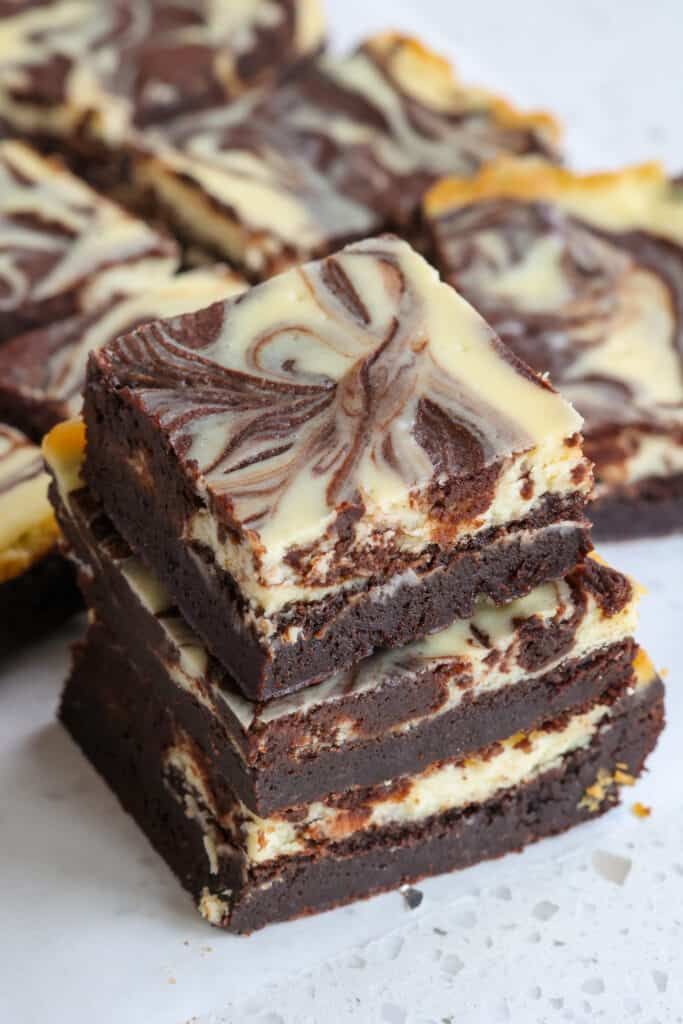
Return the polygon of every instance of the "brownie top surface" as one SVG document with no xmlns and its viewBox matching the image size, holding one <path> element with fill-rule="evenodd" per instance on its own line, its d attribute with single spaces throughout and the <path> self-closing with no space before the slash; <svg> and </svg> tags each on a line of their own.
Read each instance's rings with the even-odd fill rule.
<svg viewBox="0 0 683 1024">
<path fill-rule="evenodd" d="M 675 430 L 681 443 L 683 426 L 683 186 L 667 178 L 661 166 L 650 164 L 611 173 L 582 176 L 538 162 L 502 159 L 488 166 L 474 180 L 450 179 L 439 183 L 426 198 L 425 206 L 437 246 L 441 271 L 482 313 L 517 354 L 540 372 L 548 371 L 553 382 L 586 418 L 586 433 L 630 425 Z"/>
<path fill-rule="evenodd" d="M 48 401 L 59 405 L 61 418 L 77 416 L 82 404 L 81 396 L 88 354 L 119 336 L 147 322 L 192 311 L 236 294 L 246 287 L 245 282 L 233 272 L 221 266 L 190 271 L 155 281 L 144 291 L 136 293 L 139 283 L 139 269 L 133 265 L 122 269 L 118 284 L 127 294 L 118 296 L 91 312 L 83 313 L 18 336 L 0 347 L 0 387 L 3 391 L 12 390 L 34 401 Z"/>
<path fill-rule="evenodd" d="M 351 517 L 351 526 L 374 512 L 380 518 L 389 507 L 402 517 L 416 496 L 451 481 L 475 475 L 517 453 L 555 444 L 560 450 L 581 425 L 577 413 L 540 377 L 532 373 L 501 344 L 482 318 L 404 242 L 390 236 L 351 245 L 333 257 L 295 269 L 202 312 L 144 326 L 92 354 L 92 375 L 145 418 L 163 439 L 161 448 L 217 518 L 258 546 L 278 551 L 319 536 L 342 511 Z"/>
<path fill-rule="evenodd" d="M 285 65 L 318 50 L 323 41 L 324 23 L 319 0 L 245 0 L 217 3 L 207 0 L 61 0 L 10 5 L 0 28 L 0 111 L 30 129 L 33 123 L 60 134 L 79 129 L 88 117 L 88 129 L 110 141 L 120 140 L 131 125 L 145 125 L 181 111 L 226 100 L 248 87 L 269 80 Z"/>
<path fill-rule="evenodd" d="M 48 480 L 40 450 L 18 431 L 0 422 L 0 583 L 12 578 L 29 567 L 36 558 L 54 545 L 58 532 L 47 494 Z"/>
<path fill-rule="evenodd" d="M 384 226 L 408 222 L 415 213 L 425 188 L 441 175 L 451 173 L 469 174 L 498 152 L 553 154 L 557 128 L 549 115 L 520 112 L 496 96 L 461 83 L 447 62 L 413 39 L 390 33 L 370 37 L 357 51 L 347 56 L 322 58 L 290 82 L 261 98 L 253 97 L 230 108 L 208 109 L 200 118 L 180 118 L 165 124 L 156 144 L 168 169 L 193 179 L 194 184 L 247 225 L 284 238 L 289 244 L 311 249 L 335 238 L 367 235 Z"/>
<path fill-rule="evenodd" d="M 30 310 L 30 319 L 40 319 L 36 310 L 75 290 L 82 296 L 75 307 L 91 306 L 128 286 L 140 289 L 156 274 L 166 273 L 177 264 L 176 245 L 144 223 L 98 195 L 54 161 L 44 159 L 22 143 L 6 141 L 0 143 L 0 312 L 25 314 Z M 125 274 L 134 264 L 137 274 L 126 279 Z M 144 263 L 145 276 L 139 277 Z"/>
</svg>

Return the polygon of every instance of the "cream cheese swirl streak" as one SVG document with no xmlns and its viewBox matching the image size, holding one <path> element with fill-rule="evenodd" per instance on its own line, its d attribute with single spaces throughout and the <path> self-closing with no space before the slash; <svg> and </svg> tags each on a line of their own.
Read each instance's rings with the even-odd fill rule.
<svg viewBox="0 0 683 1024">
<path fill-rule="evenodd" d="M 482 313 L 517 354 L 540 372 L 548 372 L 553 382 L 584 416 L 589 452 L 598 465 L 598 478 L 628 484 L 652 476 L 668 476 L 683 472 L 683 188 L 653 164 L 612 173 L 582 177 L 532 161 L 501 160 L 484 169 L 475 180 L 449 179 L 435 188 L 425 201 L 438 261 L 443 273 Z"/>
<path fill-rule="evenodd" d="M 134 289 L 139 290 L 151 276 L 165 275 L 176 266 L 178 257 L 175 245 L 150 227 L 99 196 L 55 162 L 43 158 L 21 143 L 8 141 L 0 143 L 0 341 L 21 330 L 89 308 L 126 289 L 121 276 L 123 267 L 128 272 L 134 263 L 138 272 Z"/>
<path fill-rule="evenodd" d="M 26 0 L 18 3 L 0 3 L 0 113 L 15 129 L 67 137 L 91 134 L 113 145 L 124 141 L 131 128 L 155 122 L 179 112 L 221 103 L 246 89 L 272 80 L 286 67 L 318 50 L 323 41 L 324 23 L 319 0 L 233 0 L 218 3 L 213 0 L 50 0 Z"/>
<path fill-rule="evenodd" d="M 232 548 L 216 523 L 250 542 L 263 583 L 279 584 L 292 572 L 320 584 L 348 573 L 372 574 L 374 547 L 414 554 L 431 543 L 450 547 L 461 535 L 523 515 L 546 491 L 575 492 L 571 472 L 583 461 L 575 438 L 580 417 L 543 381 L 505 350 L 486 323 L 405 243 L 391 236 L 349 246 L 334 257 L 282 274 L 234 299 L 191 316 L 150 324 L 116 341 L 92 357 L 92 370 L 105 374 L 160 430 L 204 506 L 188 532 L 206 542 L 212 528 L 211 547 Z"/>
</svg>

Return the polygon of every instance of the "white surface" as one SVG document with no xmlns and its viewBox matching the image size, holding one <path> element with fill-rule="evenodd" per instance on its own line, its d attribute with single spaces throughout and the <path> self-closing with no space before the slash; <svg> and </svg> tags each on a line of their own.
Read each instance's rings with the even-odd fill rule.
<svg viewBox="0 0 683 1024">
<path fill-rule="evenodd" d="M 604 548 L 607 558 L 648 585 L 640 636 L 658 665 L 669 667 L 668 729 L 641 784 L 625 793 L 625 807 L 590 825 L 505 860 L 420 885 L 425 901 L 410 912 L 398 892 L 309 920 L 271 928 L 245 941 L 215 931 L 194 916 L 189 900 L 52 718 L 67 666 L 66 641 L 79 633 L 77 625 L 0 671 L 0 1021 L 4 1024 L 242 1024 L 335 1024 L 347 1021 L 399 1024 L 592 1021 L 673 1024 L 683 1020 L 683 979 L 680 971 L 683 907 L 683 790 L 679 779 L 683 718 L 679 648 L 683 618 L 683 539 Z M 423 1 L 419 4 L 327 0 L 343 44 L 360 32 L 389 25 L 420 31 L 457 58 L 462 70 L 528 104 L 554 107 L 569 125 L 569 154 L 584 167 L 660 155 L 674 168 L 683 166 L 683 134 L 679 130 L 683 79 L 678 51 L 683 17 L 678 1 L 651 4 L 590 0 L 563 5 L 531 0 L 508 4 Z M 629 811 L 635 799 L 653 806 L 652 818 L 639 821 Z"/>
</svg>

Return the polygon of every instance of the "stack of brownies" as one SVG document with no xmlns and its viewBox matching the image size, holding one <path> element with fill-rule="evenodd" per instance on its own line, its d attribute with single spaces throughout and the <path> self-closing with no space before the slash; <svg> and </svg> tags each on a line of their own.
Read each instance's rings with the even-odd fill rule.
<svg viewBox="0 0 683 1024">
<path fill-rule="evenodd" d="M 241 933 L 514 850 L 600 813 L 617 802 L 619 787 L 638 776 L 663 724 L 663 686 L 633 639 L 637 595 L 630 581 L 593 557 L 584 506 L 593 481 L 582 449 L 580 417 L 553 388 L 507 349 L 477 312 L 405 242 L 385 235 L 295 269 L 200 311 L 150 323 L 112 340 L 90 355 L 83 418 L 54 427 L 43 446 L 53 478 L 52 498 L 92 614 L 87 636 L 78 649 L 60 710 L 63 722 L 212 923 Z"/>
</svg>

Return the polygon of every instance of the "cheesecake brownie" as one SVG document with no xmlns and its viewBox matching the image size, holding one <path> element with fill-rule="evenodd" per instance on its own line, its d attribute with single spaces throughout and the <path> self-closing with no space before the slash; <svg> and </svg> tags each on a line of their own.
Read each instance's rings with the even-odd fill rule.
<svg viewBox="0 0 683 1024">
<path fill-rule="evenodd" d="M 431 875 L 464 867 L 517 849 L 598 815 L 619 802 L 619 786 L 637 777 L 663 726 L 663 687 L 642 651 L 636 656 L 634 684 L 626 691 L 609 692 L 588 705 L 552 719 L 528 732 L 519 732 L 468 757 L 455 757 L 381 784 L 344 790 L 262 817 L 251 812 L 213 773 L 207 758 L 150 688 L 134 683 L 123 652 L 102 644 L 95 629 L 76 653 L 74 669 L 65 689 L 60 712 L 63 723 L 194 899 L 201 914 L 212 924 L 237 932 L 248 933 L 267 924 L 327 909 Z"/>
<path fill-rule="evenodd" d="M 554 155 L 558 127 L 547 114 L 522 114 L 495 95 L 460 83 L 448 63 L 413 39 L 387 33 L 370 38 L 350 56 L 317 60 L 283 87 L 228 107 L 208 108 L 195 116 L 170 120 L 154 136 L 147 134 L 133 164 L 134 189 L 187 240 L 230 260 L 254 279 L 265 278 L 289 265 L 328 254 L 346 242 L 388 230 L 410 233 L 425 189 L 446 173 L 470 174 L 499 152 Z"/>
<path fill-rule="evenodd" d="M 540 372 L 548 372 L 553 383 L 584 415 L 585 452 L 595 463 L 596 491 L 590 513 L 598 536 L 613 539 L 669 533 L 683 528 L 683 184 L 668 179 L 661 167 L 651 164 L 610 173 L 581 176 L 533 161 L 503 159 L 483 169 L 475 179 L 446 179 L 428 195 L 425 205 L 435 260 L 443 275 L 483 314 L 513 351 Z"/>
<path fill-rule="evenodd" d="M 160 276 L 166 276 L 178 265 L 179 253 L 174 242 L 93 191 L 54 160 L 46 159 L 21 142 L 0 141 L 0 342 L 28 330 L 95 308 L 131 285 L 137 292 Z"/>
<path fill-rule="evenodd" d="M 224 267 L 216 266 L 157 279 L 140 292 L 139 270 L 134 263 L 130 268 L 122 267 L 117 284 L 127 293 L 111 299 L 96 309 L 78 314 L 15 337 L 0 347 L 0 418 L 22 429 L 34 440 L 38 440 L 59 421 L 76 416 L 80 412 L 86 364 L 89 352 L 149 321 L 194 311 L 244 290 L 245 283 L 238 275 Z"/>
<path fill-rule="evenodd" d="M 324 28 L 320 0 L 222 0 L 32 0 L 14 0 L 0 4 L 2 43 L 0 50 L 0 116 L 17 134 L 55 139 L 62 147 L 80 149 L 98 141 L 114 149 L 126 140 L 130 130 L 212 104 L 221 104 L 247 89 L 273 81 L 289 67 L 314 54 L 322 47 Z"/>
<path fill-rule="evenodd" d="M 0 657 L 37 637 L 64 620 L 82 605 L 72 566 L 62 555 L 59 546 L 59 530 L 48 497 L 48 478 L 39 449 L 19 432 L 4 424 L 0 424 Z"/>
<path fill-rule="evenodd" d="M 55 481 L 50 495 L 79 571 L 79 580 L 90 608 L 126 653 L 125 680 L 137 674 L 140 686 L 150 686 L 211 760 L 213 770 L 254 812 L 262 814 L 321 796 L 336 788 L 373 784 L 403 773 L 418 771 L 444 756 L 470 753 L 615 688 L 627 686 L 631 679 L 637 595 L 628 579 L 591 558 L 563 579 L 540 586 L 528 595 L 500 608 L 479 600 L 473 616 L 400 649 L 382 652 L 320 684 L 265 704 L 248 702 L 184 620 L 165 588 L 116 532 L 95 498 L 83 487 L 80 472 L 80 426 L 63 423 L 44 441 L 45 456 Z"/>
<path fill-rule="evenodd" d="M 501 604 L 569 571 L 590 547 L 582 508 L 592 480 L 581 450 L 580 417 L 554 390 L 503 347 L 488 326 L 404 241 L 388 237 L 352 245 L 334 257 L 293 270 L 200 313 L 150 324 L 90 354 L 84 409 L 88 434 L 85 478 L 119 531 L 168 588 L 186 618 L 250 699 L 263 699 L 311 684 L 383 647 L 401 645 L 470 614 L 480 593 Z"/>
</svg>

